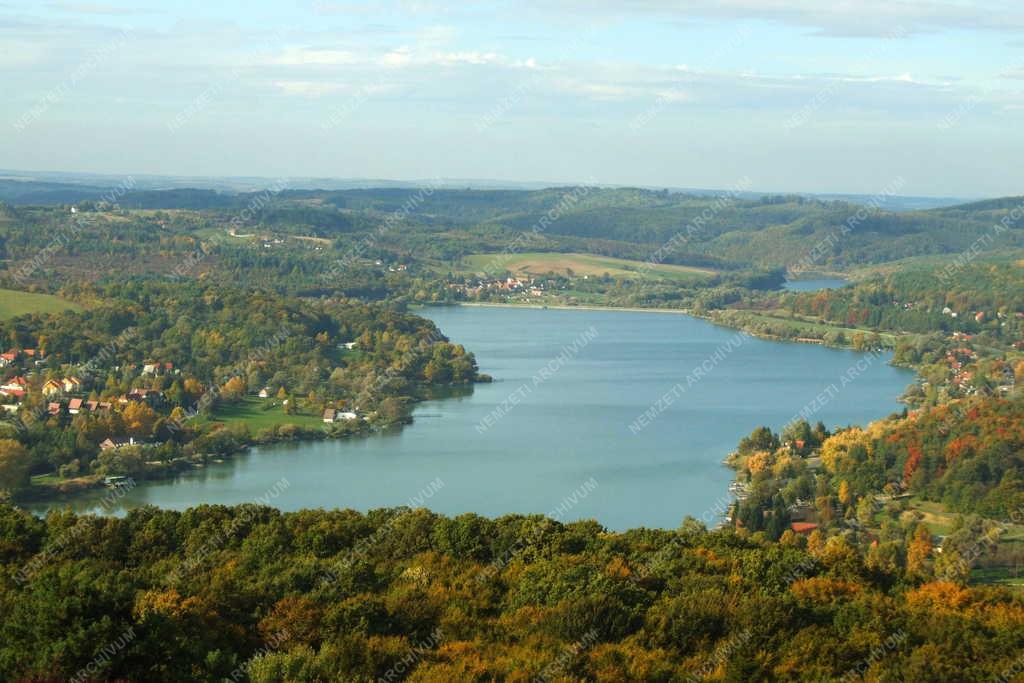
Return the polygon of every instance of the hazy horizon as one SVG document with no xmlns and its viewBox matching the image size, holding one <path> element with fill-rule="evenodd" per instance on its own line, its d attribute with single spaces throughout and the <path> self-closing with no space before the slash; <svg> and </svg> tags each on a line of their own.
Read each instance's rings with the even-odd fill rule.
<svg viewBox="0 0 1024 683">
<path fill-rule="evenodd" d="M 414 188 L 432 186 L 446 189 L 509 190 L 524 191 L 573 187 L 587 183 L 573 180 L 557 181 L 481 178 L 383 178 L 315 176 L 278 177 L 247 175 L 188 175 L 126 172 L 122 173 L 93 173 L 75 170 L 31 169 L 0 169 L 0 180 L 30 181 L 71 183 L 62 176 L 78 177 L 74 184 L 89 185 L 90 179 L 104 179 L 103 187 L 118 185 L 130 178 L 137 189 L 168 189 L 193 186 L 198 189 L 215 188 L 220 184 L 242 185 L 238 192 L 254 191 L 270 187 L 298 190 L 382 189 L 394 187 Z M 682 187 L 666 185 L 644 185 L 608 182 L 596 183 L 592 186 L 613 189 L 641 189 L 655 191 L 666 190 L 679 193 L 721 193 L 739 196 L 770 195 L 788 195 L 814 197 L 872 197 L 881 205 L 888 199 L 962 200 L 968 202 L 1000 198 L 995 195 L 971 195 L 903 194 L 886 187 L 872 194 L 840 191 L 811 192 L 793 188 L 771 189 L 752 187 L 739 191 L 735 188 L 702 186 Z M 173 184 L 156 182 L 165 179 L 177 181 Z M 139 182 L 147 179 L 153 184 L 149 187 Z"/>
<path fill-rule="evenodd" d="M 1023 194 L 1016 172 L 1024 144 L 1017 131 L 1024 106 L 1024 58 L 1020 54 L 1024 7 L 1008 2 L 865 2 L 828 8 L 809 1 L 768 3 L 752 0 L 665 2 L 655 0 L 625 9 L 614 3 L 557 3 L 303 2 L 284 7 L 262 2 L 189 3 L 169 9 L 151 0 L 133 3 L 0 3 L 0 33 L 9 47 L 0 58 L 0 81 L 9 95 L 0 117 L 0 166 L 34 172 L 52 171 L 221 177 L 377 179 L 482 179 L 500 182 L 729 189 L 745 178 L 761 192 L 874 195 L 902 178 L 901 195 L 928 197 L 991 197 Z"/>
</svg>

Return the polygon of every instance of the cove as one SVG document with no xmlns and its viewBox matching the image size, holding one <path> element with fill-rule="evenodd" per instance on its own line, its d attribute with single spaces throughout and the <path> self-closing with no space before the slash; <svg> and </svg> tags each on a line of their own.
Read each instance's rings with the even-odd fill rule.
<svg viewBox="0 0 1024 683">
<path fill-rule="evenodd" d="M 910 371 L 889 366 L 885 357 L 808 345 L 765 341 L 680 314 L 590 310 L 465 307 L 442 307 L 423 310 L 453 340 L 475 352 L 481 369 L 496 381 L 417 406 L 411 426 L 364 438 L 258 447 L 246 454 L 172 480 L 142 482 L 114 502 L 115 515 L 145 504 L 178 510 L 205 503 L 234 504 L 261 501 L 285 510 L 322 507 L 364 510 L 399 505 L 421 506 L 449 515 L 473 512 L 492 517 L 510 513 L 551 514 L 562 521 L 592 518 L 614 531 L 641 526 L 675 528 L 687 514 L 700 518 L 722 506 L 733 473 L 720 463 L 742 437 L 761 424 L 779 430 L 802 410 L 813 410 L 810 421 L 822 420 L 827 426 L 866 423 L 902 408 L 896 399 L 915 376 Z M 104 490 L 73 499 L 69 506 L 79 512 L 100 512 Z M 69 503 L 25 506 L 37 513 Z"/>
</svg>

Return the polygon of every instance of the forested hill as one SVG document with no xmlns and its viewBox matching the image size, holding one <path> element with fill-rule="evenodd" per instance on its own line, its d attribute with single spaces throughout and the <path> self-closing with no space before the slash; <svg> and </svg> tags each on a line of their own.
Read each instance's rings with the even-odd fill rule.
<svg viewBox="0 0 1024 683">
<path fill-rule="evenodd" d="M 696 195 L 627 188 L 567 187 L 531 191 L 388 188 L 357 190 L 289 190 L 283 181 L 279 188 L 235 195 L 202 189 L 136 190 L 127 186 L 114 197 L 123 210 L 170 210 L 199 212 L 193 222 L 227 224 L 243 213 L 245 227 L 332 239 L 360 238 L 401 217 L 403 230 L 384 239 L 418 250 L 426 236 L 430 236 L 429 250 L 445 258 L 474 239 L 477 251 L 488 251 L 487 239 L 507 244 L 510 235 L 533 234 L 533 246 L 543 251 L 587 251 L 639 259 L 670 242 L 669 262 L 744 267 L 838 270 L 914 257 L 961 253 L 980 242 L 1002 249 L 1024 248 L 1024 197 L 998 199 L 926 211 L 886 211 L 862 204 L 777 195 L 753 199 L 725 196 Z M 0 180 L 0 197 L 17 204 L 50 203 L 59 190 L 51 184 L 34 193 L 15 195 Z M 102 205 L 103 191 L 88 196 L 89 188 L 70 186 L 67 202 L 76 202 L 84 209 Z"/>
<path fill-rule="evenodd" d="M 122 519 L 53 514 L 44 521 L 0 504 L 0 678 L 6 681 L 106 680 L 143 681 L 409 681 L 429 683 L 456 681 L 776 681 L 1008 681 L 1024 647 L 1024 603 L 1007 591 L 932 580 L 865 558 L 841 535 L 820 544 L 790 535 L 781 544 L 732 530 L 708 533 L 690 519 L 678 531 L 640 529 L 616 535 L 589 521 L 566 524 L 538 517 L 508 516 L 494 521 L 470 513 L 453 519 L 405 508 L 369 512 L 309 510 L 291 513 L 255 506 L 204 506 L 181 512 L 142 507 Z"/>
</svg>

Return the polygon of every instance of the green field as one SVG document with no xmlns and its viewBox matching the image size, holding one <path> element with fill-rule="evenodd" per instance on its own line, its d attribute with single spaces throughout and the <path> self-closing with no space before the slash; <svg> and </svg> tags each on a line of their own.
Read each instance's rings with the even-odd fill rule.
<svg viewBox="0 0 1024 683">
<path fill-rule="evenodd" d="M 5 319 L 29 313 L 54 313 L 66 310 L 82 310 L 79 305 L 52 295 L 31 293 L 13 290 L 0 289 L 0 319 Z"/>
<path fill-rule="evenodd" d="M 921 520 L 928 528 L 932 534 L 945 536 L 950 533 L 954 525 L 956 513 L 951 513 L 940 503 L 922 500 L 916 496 L 910 499 L 910 510 L 916 512 L 921 515 Z"/>
<path fill-rule="evenodd" d="M 713 270 L 701 268 L 667 264 L 652 265 L 645 262 L 590 254 L 545 252 L 510 254 L 475 254 L 464 257 L 462 265 L 467 271 L 479 273 L 484 272 L 495 275 L 506 270 L 521 276 L 535 276 L 553 273 L 566 276 L 570 271 L 577 276 L 600 276 L 607 274 L 612 277 L 619 277 L 631 279 L 652 279 L 686 281 L 694 281 L 707 278 L 714 274 Z"/>
<path fill-rule="evenodd" d="M 867 336 L 874 334 L 873 330 L 862 328 L 855 328 L 828 324 L 819 322 L 815 319 L 805 316 L 791 317 L 788 311 L 781 310 L 762 312 L 755 312 L 750 310 L 736 309 L 752 320 L 775 324 L 785 324 L 797 327 L 802 330 L 823 334 L 831 332 L 841 332 L 846 336 L 848 341 L 857 333 Z M 885 332 L 879 332 L 879 336 L 886 344 L 895 345 L 898 335 Z"/>
<path fill-rule="evenodd" d="M 250 430 L 254 432 L 272 427 L 276 425 L 293 424 L 306 428 L 323 427 L 322 417 L 303 413 L 289 415 L 285 414 L 281 406 L 277 405 L 267 410 L 262 409 L 265 403 L 278 403 L 277 399 L 262 399 L 255 397 L 247 397 L 237 404 L 219 406 L 211 418 L 207 422 L 227 424 L 226 425 L 243 423 L 248 425 Z"/>
<path fill-rule="evenodd" d="M 1024 569 L 1017 567 L 988 567 L 984 568 L 974 568 L 971 572 L 969 581 L 973 584 L 997 585 L 1016 591 L 1024 592 Z"/>
</svg>

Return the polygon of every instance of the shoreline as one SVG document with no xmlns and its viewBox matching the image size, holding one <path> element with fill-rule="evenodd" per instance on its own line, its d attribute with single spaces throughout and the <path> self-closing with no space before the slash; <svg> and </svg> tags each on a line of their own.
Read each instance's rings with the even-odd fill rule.
<svg viewBox="0 0 1024 683">
<path fill-rule="evenodd" d="M 523 304 L 492 302 L 458 302 L 451 304 L 423 305 L 424 308 L 453 306 L 457 307 L 510 308 L 541 310 L 547 309 L 558 310 L 619 311 L 623 312 L 656 313 L 683 315 L 695 317 L 688 309 L 625 307 L 590 305 L 580 305 L 576 306 L 561 304 L 546 305 L 542 304 Z"/>
</svg>

